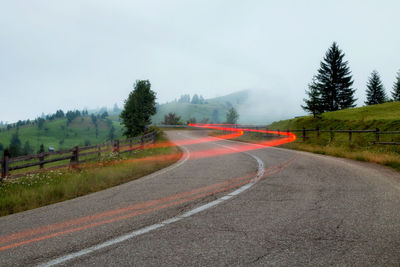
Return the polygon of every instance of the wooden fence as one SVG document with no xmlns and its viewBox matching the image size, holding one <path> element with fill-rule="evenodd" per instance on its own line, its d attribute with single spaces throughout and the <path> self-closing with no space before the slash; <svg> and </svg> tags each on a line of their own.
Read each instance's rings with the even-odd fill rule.
<svg viewBox="0 0 400 267">
<path fill-rule="evenodd" d="M 297 139 L 299 139 L 304 142 L 310 138 L 315 137 L 320 138 L 322 133 L 329 133 L 329 138 L 331 142 L 334 141 L 336 133 L 348 134 L 348 141 L 352 142 L 354 138 L 353 134 L 369 134 L 374 136 L 373 140 L 370 140 L 369 143 L 379 145 L 400 145 L 400 142 L 394 141 L 394 138 L 390 138 L 393 140 L 386 140 L 389 138 L 381 138 L 387 136 L 398 135 L 396 139 L 399 140 L 400 131 L 380 131 L 379 128 L 367 130 L 355 130 L 351 129 L 345 130 L 335 130 L 331 128 L 328 130 L 322 130 L 318 128 L 314 129 L 307 129 L 303 127 L 303 129 L 287 129 L 283 131 L 285 132 L 300 133 L 300 135 L 297 135 Z M 249 127 L 243 127 L 244 128 L 264 130 L 277 132 L 279 137 L 279 133 L 282 132 L 280 129 L 269 129 L 266 127 L 251 126 Z M 276 134 L 267 134 L 267 137 L 276 136 Z M 315 132 L 314 137 L 309 134 L 310 132 Z M 239 126 L 238 126 L 238 128 L 243 128 Z"/>
<path fill-rule="evenodd" d="M 7 150 L 4 151 L 3 157 L 1 163 L 1 180 L 7 177 L 16 177 L 37 172 L 43 169 L 53 169 L 71 166 L 75 168 L 78 164 L 95 159 L 101 159 L 102 154 L 106 152 L 115 152 L 118 156 L 123 153 L 131 153 L 135 150 L 143 149 L 145 144 L 150 143 L 154 143 L 156 138 L 156 132 L 150 132 L 139 137 L 123 140 L 116 140 L 110 143 L 81 147 L 77 146 L 71 149 L 53 152 L 46 152 L 38 154 L 28 155 L 18 157 L 10 158 Z M 19 172 L 16 174 L 11 175 L 11 171 L 21 170 L 22 169 L 29 169 L 29 171 L 23 172 Z M 31 169 L 36 166 L 40 166 L 38 170 L 33 170 Z M 45 164 L 52 165 L 45 168 Z"/>
</svg>

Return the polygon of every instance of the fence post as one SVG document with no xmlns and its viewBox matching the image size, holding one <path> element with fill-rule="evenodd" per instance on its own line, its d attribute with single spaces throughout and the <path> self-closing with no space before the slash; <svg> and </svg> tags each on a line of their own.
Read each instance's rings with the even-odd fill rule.
<svg viewBox="0 0 400 267">
<path fill-rule="evenodd" d="M 280 137 L 280 129 L 277 130 L 278 134 L 278 137 Z"/>
<path fill-rule="evenodd" d="M 153 140 L 152 141 L 154 145 L 156 141 L 156 133 L 154 130 L 153 135 Z"/>
<path fill-rule="evenodd" d="M 130 150 L 129 154 L 132 155 L 133 146 L 133 142 L 131 137 L 129 140 L 129 150 Z"/>
<path fill-rule="evenodd" d="M 142 134 L 141 139 L 141 150 L 144 150 L 144 137 Z"/>
<path fill-rule="evenodd" d="M 266 127 L 266 131 L 265 136 L 267 139 L 269 136 L 268 131 L 268 127 Z"/>
<path fill-rule="evenodd" d="M 98 148 L 98 160 L 100 160 L 101 156 L 101 146 L 99 143 Z"/>
<path fill-rule="evenodd" d="M 306 131 L 304 125 L 302 130 L 303 134 L 303 142 L 307 141 L 306 140 Z"/>
<path fill-rule="evenodd" d="M 352 128 L 350 128 L 349 131 L 349 142 L 353 141 L 352 140 Z"/>
<path fill-rule="evenodd" d="M 318 125 L 316 129 L 317 135 L 318 140 L 320 137 L 320 130 Z"/>
<path fill-rule="evenodd" d="M 1 165 L 2 169 L 1 180 L 8 176 L 9 170 L 9 153 L 8 149 L 5 149 L 3 153 L 2 163 Z"/>
<path fill-rule="evenodd" d="M 379 128 L 376 128 L 376 142 L 379 142 L 380 137 L 379 134 Z"/>
<path fill-rule="evenodd" d="M 41 152 L 41 153 L 39 157 L 39 162 L 40 162 L 44 161 L 44 152 Z M 39 166 L 40 169 L 43 169 L 44 168 L 44 164 L 42 162 Z"/>
<path fill-rule="evenodd" d="M 334 138 L 334 133 L 332 128 L 330 128 L 330 142 L 332 142 Z"/>
<path fill-rule="evenodd" d="M 77 146 L 75 146 L 72 152 L 72 154 L 71 161 L 70 161 L 72 165 L 72 167 L 77 167 L 75 166 L 79 164 L 79 147 Z"/>
<path fill-rule="evenodd" d="M 115 143 L 115 153 L 116 151 L 118 156 L 119 156 L 120 148 L 120 142 L 118 138 Z"/>
</svg>

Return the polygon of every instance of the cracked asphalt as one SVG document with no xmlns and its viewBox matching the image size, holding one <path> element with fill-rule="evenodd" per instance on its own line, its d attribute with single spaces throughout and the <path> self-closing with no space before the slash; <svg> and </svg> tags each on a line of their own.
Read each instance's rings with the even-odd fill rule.
<svg viewBox="0 0 400 267">
<path fill-rule="evenodd" d="M 178 221 L 124 241 L 62 263 L 67 266 L 191 266 L 195 265 L 219 266 L 223 265 L 258 266 L 272 265 L 277 266 L 329 265 L 352 266 L 400 266 L 400 174 L 382 166 L 325 156 L 274 148 L 265 148 L 247 152 L 262 160 L 266 169 L 294 158 L 292 163 L 263 178 L 248 190 L 218 205 Z M 175 168 L 156 176 L 152 176 L 73 200 L 5 217 L 0 218 L 0 241 L 4 236 L 101 212 L 123 208 L 129 205 L 141 203 L 224 182 L 237 177 L 254 176 L 257 171 L 257 162 L 247 154 L 237 153 L 205 158 L 190 159 Z M 108 240 L 179 215 L 192 209 L 226 195 L 229 191 L 223 191 L 137 216 L 0 251 L 0 266 L 36 265 Z M 212 148 L 220 144 L 234 148 L 242 145 L 237 142 L 221 140 L 211 143 L 190 145 L 186 148 L 191 152 Z M 205 131 L 171 131 L 167 133 L 172 140 L 185 138 L 192 139 L 207 135 Z"/>
</svg>

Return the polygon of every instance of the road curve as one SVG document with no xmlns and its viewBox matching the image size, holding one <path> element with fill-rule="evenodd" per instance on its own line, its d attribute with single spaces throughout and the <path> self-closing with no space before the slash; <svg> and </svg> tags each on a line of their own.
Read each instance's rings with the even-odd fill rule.
<svg viewBox="0 0 400 267">
<path fill-rule="evenodd" d="M 72 200 L 0 218 L 0 266 L 44 265 L 50 264 L 86 266 L 93 265 L 311 265 L 400 265 L 400 175 L 396 172 L 380 166 L 360 162 L 274 148 L 261 148 L 254 145 L 255 150 L 239 153 L 242 143 L 216 139 L 212 142 L 188 145 L 184 148 L 187 152 L 181 161 L 167 169 L 141 179 L 106 190 Z M 167 133 L 172 140 L 192 140 L 206 135 L 206 131 L 172 131 Z M 217 147 L 219 152 L 217 157 L 205 151 L 215 151 Z"/>
</svg>

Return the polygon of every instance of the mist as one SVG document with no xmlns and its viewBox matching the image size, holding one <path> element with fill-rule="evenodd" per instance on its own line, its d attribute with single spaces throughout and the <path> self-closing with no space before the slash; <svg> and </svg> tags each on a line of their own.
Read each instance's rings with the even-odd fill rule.
<svg viewBox="0 0 400 267">
<path fill-rule="evenodd" d="M 380 74 L 388 94 L 392 87 L 396 73 L 400 68 L 400 37 L 398 33 L 400 1 L 335 1 L 331 2 L 315 0 L 305 1 L 265 1 L 249 2 L 225 0 L 219 1 L 112 1 L 99 0 L 55 2 L 50 0 L 22 1 L 5 0 L 0 12 L 0 51 L 0 121 L 14 122 L 18 120 L 32 119 L 43 113 L 53 113 L 57 110 L 92 109 L 105 106 L 112 107 L 116 102 L 121 108 L 137 79 L 149 79 L 156 94 L 158 103 L 169 102 L 185 93 L 202 95 L 207 99 L 246 89 L 253 91 L 246 106 L 240 109 L 241 121 L 267 122 L 305 114 L 300 108 L 308 84 L 316 73 L 320 62 L 334 40 L 344 52 L 353 75 L 358 107 L 365 101 L 365 85 L 372 70 L 376 69 Z"/>
</svg>

